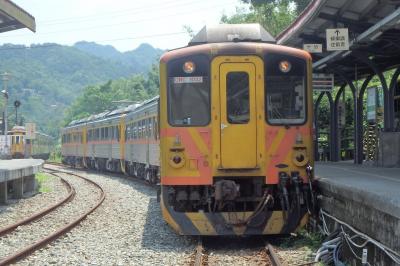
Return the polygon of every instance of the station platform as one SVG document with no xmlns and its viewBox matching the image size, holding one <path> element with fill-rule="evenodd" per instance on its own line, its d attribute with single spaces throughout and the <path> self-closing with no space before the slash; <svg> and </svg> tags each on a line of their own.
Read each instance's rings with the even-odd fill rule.
<svg viewBox="0 0 400 266">
<path fill-rule="evenodd" d="M 315 165 L 315 174 L 317 178 L 319 188 L 321 193 L 319 202 L 322 209 L 330 214 L 397 252 L 400 252 L 400 168 L 385 168 L 362 165 L 358 165 L 348 162 L 317 162 Z"/>
<path fill-rule="evenodd" d="M 40 159 L 15 159 L 11 160 L 0 160 L 0 203 L 7 203 L 7 201 L 11 196 L 14 198 L 19 198 L 23 197 L 25 193 L 32 192 L 36 190 L 35 174 L 41 171 L 44 161 Z M 11 191 L 12 195 L 8 195 Z"/>
</svg>

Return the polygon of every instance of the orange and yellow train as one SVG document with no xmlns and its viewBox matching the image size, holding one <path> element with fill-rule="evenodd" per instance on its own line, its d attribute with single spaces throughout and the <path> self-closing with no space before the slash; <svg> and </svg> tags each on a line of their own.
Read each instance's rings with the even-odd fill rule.
<svg viewBox="0 0 400 266">
<path fill-rule="evenodd" d="M 245 25 L 220 25 L 216 27 L 205 27 L 192 40 L 188 46 L 165 53 L 160 59 L 160 97 L 153 100 L 154 110 L 143 117 L 155 117 L 155 124 L 147 123 L 134 127 L 134 132 L 147 132 L 139 142 L 145 147 L 128 148 L 132 154 L 145 154 L 142 162 L 127 159 L 126 128 L 126 120 L 132 116 L 128 112 L 119 116 L 117 126 L 119 148 L 124 147 L 124 157 L 121 150 L 116 164 L 118 169 L 127 172 L 131 165 L 141 165 L 141 173 L 149 180 L 156 175 L 161 187 L 161 205 L 163 218 L 179 233 L 186 235 L 230 235 L 285 234 L 293 232 L 306 223 L 314 202 L 311 182 L 313 159 L 312 122 L 311 57 L 305 51 L 277 45 L 271 35 L 257 24 Z M 152 151 L 159 153 L 159 161 L 149 162 Z M 159 149 L 149 150 L 150 143 L 159 144 Z M 146 109 L 146 104 L 137 108 Z"/>
</svg>

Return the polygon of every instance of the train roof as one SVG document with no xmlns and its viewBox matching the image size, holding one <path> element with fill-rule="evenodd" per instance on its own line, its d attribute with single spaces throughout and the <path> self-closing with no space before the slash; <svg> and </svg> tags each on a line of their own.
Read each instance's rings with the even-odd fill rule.
<svg viewBox="0 0 400 266">
<path fill-rule="evenodd" d="M 206 26 L 201 29 L 192 39 L 189 43 L 188 46 L 210 43 L 233 42 L 255 42 L 276 43 L 275 38 L 259 24 L 221 24 L 213 26 Z"/>
<path fill-rule="evenodd" d="M 88 117 L 82 119 L 76 120 L 71 121 L 66 128 L 70 128 L 76 126 L 78 126 L 82 124 L 95 122 L 106 121 L 110 119 L 114 119 L 122 116 L 128 114 L 140 111 L 144 109 L 148 106 L 157 101 L 159 97 L 160 96 L 156 96 L 143 102 L 138 104 L 133 104 L 126 107 L 120 108 L 110 111 L 105 111 L 101 113 L 97 114 L 94 114 Z"/>
</svg>

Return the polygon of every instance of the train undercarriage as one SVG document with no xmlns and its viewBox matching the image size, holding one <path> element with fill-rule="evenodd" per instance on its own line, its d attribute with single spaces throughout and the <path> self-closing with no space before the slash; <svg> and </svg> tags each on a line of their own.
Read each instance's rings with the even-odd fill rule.
<svg viewBox="0 0 400 266">
<path fill-rule="evenodd" d="M 296 173 L 290 177 L 282 174 L 278 185 L 265 185 L 265 177 L 215 177 L 213 186 L 162 186 L 162 208 L 164 217 L 171 226 L 175 226 L 175 230 L 184 235 L 228 235 L 287 234 L 295 231 L 306 223 L 308 215 L 312 213 L 314 204 L 313 193 L 309 184 L 303 183 Z"/>
<path fill-rule="evenodd" d="M 105 171 L 119 173 L 124 173 L 128 175 L 144 179 L 150 183 L 155 184 L 159 183 L 159 167 L 142 163 L 123 161 L 116 159 L 96 158 L 67 156 L 63 158 L 63 163 L 75 167 L 82 167 L 95 170 L 101 171 Z"/>
</svg>

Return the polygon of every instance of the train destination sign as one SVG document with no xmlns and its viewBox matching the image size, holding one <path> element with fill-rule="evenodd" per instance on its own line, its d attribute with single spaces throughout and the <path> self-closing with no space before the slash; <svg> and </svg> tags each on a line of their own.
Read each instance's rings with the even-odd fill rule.
<svg viewBox="0 0 400 266">
<path fill-rule="evenodd" d="M 303 44 L 303 49 L 308 52 L 311 53 L 322 53 L 322 44 Z"/>
<path fill-rule="evenodd" d="M 313 76 L 312 87 L 313 85 L 313 90 L 320 91 L 332 91 L 334 87 L 334 75 L 332 74 L 322 74 L 313 73 L 312 78 Z"/>
<path fill-rule="evenodd" d="M 177 83 L 202 83 L 203 81 L 203 77 L 201 76 L 194 76 L 192 77 L 174 77 L 174 81 L 175 85 Z"/>
<path fill-rule="evenodd" d="M 349 50 L 349 39 L 348 28 L 336 28 L 334 29 L 326 29 L 326 33 L 327 49 L 329 51 L 336 51 Z"/>
</svg>

